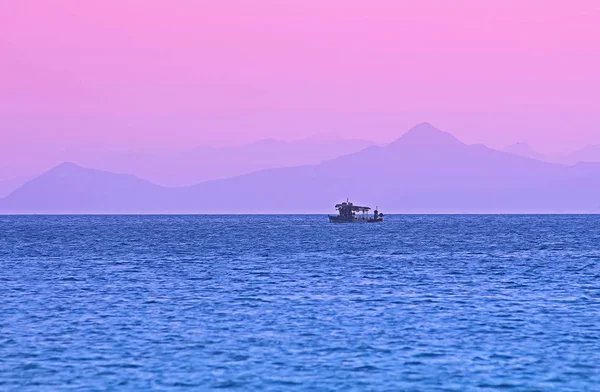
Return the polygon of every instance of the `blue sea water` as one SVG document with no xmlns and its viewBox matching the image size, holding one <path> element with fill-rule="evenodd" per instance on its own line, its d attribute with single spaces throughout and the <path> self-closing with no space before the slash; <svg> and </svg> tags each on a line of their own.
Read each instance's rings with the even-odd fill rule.
<svg viewBox="0 0 600 392">
<path fill-rule="evenodd" d="M 383 224 L 329 225 L 325 216 L 0 216 L 0 391 L 173 391 L 196 390 L 281 391 L 600 391 L 600 216 L 408 216 L 388 216 Z"/>
</svg>

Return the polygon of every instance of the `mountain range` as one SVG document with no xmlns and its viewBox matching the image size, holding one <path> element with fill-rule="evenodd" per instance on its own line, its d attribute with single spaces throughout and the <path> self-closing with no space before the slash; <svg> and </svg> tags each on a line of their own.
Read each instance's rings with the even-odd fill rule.
<svg viewBox="0 0 600 392">
<path fill-rule="evenodd" d="M 110 172 L 131 174 L 148 180 L 156 184 L 171 187 L 191 185 L 210 180 L 225 178 L 249 173 L 258 170 L 314 164 L 363 149 L 376 143 L 367 140 L 353 139 L 345 139 L 335 135 L 319 134 L 308 138 L 292 141 L 285 141 L 273 139 L 264 139 L 247 144 L 228 146 L 202 146 L 185 150 L 161 154 L 145 152 L 113 151 L 92 146 L 81 148 L 72 148 L 51 154 L 32 153 L 36 158 L 31 167 L 19 167 L 18 162 L 12 162 L 12 166 L 0 167 L 0 198 L 5 197 L 27 181 L 37 176 L 49 167 L 56 166 L 62 162 L 75 162 L 80 166 L 93 168 Z"/>
<path fill-rule="evenodd" d="M 525 142 L 519 142 L 504 148 L 503 151 L 513 154 L 546 162 L 557 163 L 572 165 L 579 163 L 592 162 L 600 162 L 600 145 L 589 145 L 565 155 L 551 155 L 539 153 L 532 146 Z"/>
<path fill-rule="evenodd" d="M 355 152 L 374 144 L 371 140 L 345 139 L 333 136 L 322 136 L 293 141 L 285 141 L 273 139 L 264 139 L 245 145 L 219 147 L 203 146 L 175 153 L 159 155 L 144 153 L 135 153 L 127 152 L 86 156 L 79 156 L 72 160 L 85 167 L 91 167 L 107 171 L 132 174 L 157 184 L 170 187 L 191 185 L 206 181 L 231 177 L 265 169 L 297 166 L 314 164 L 343 155 Z"/>
<path fill-rule="evenodd" d="M 489 148 L 483 145 L 468 145 L 427 123 L 416 126 L 387 146 L 373 146 L 316 164 L 282 168 L 270 168 L 228 178 L 208 181 L 190 186 L 167 188 L 129 174 L 118 174 L 64 163 L 24 185 L 0 201 L 0 210 L 4 213 L 320 213 L 331 211 L 334 204 L 349 197 L 357 203 L 378 205 L 383 212 L 394 213 L 581 213 L 600 212 L 600 164 L 586 163 L 567 165 L 545 162 Z"/>
</svg>

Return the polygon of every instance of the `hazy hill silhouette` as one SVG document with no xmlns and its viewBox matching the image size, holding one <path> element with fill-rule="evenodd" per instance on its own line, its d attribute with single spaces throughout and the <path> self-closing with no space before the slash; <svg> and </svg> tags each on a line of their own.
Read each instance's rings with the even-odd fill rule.
<svg viewBox="0 0 600 392">
<path fill-rule="evenodd" d="M 600 145 L 589 145 L 581 149 L 575 151 L 566 156 L 563 161 L 567 163 L 571 163 L 572 164 L 580 162 L 600 162 Z"/>
<path fill-rule="evenodd" d="M 589 145 L 566 154 L 558 155 L 560 154 L 547 155 L 539 153 L 527 143 L 523 142 L 521 142 L 505 147 L 503 151 L 517 155 L 547 162 L 557 163 L 569 165 L 573 165 L 578 163 L 593 162 L 600 162 L 600 145 Z"/>
<path fill-rule="evenodd" d="M 502 151 L 521 156 L 538 160 L 545 161 L 553 161 L 549 157 L 537 152 L 532 146 L 525 142 L 519 142 L 505 147 Z"/>
<path fill-rule="evenodd" d="M 169 204 L 169 190 L 128 174 L 116 174 L 93 169 L 84 168 L 72 163 L 67 162 L 59 165 L 35 179 L 28 182 L 0 201 L 0 211 L 5 210 L 18 213 L 103 213 L 107 212 L 116 213 L 130 213 L 156 211 L 161 206 Z"/>
<path fill-rule="evenodd" d="M 216 210 L 227 211 L 227 206 L 239 205 L 239 195 L 243 195 L 243 211 L 323 211 L 347 195 L 363 203 L 377 204 L 384 210 L 399 212 L 586 212 L 597 209 L 599 168 L 570 167 L 542 162 L 494 150 L 481 145 L 465 145 L 450 134 L 425 123 L 414 127 L 397 140 L 386 147 L 371 147 L 359 152 L 334 159 L 317 166 L 259 172 L 233 179 L 202 184 L 195 187 L 196 197 Z"/>
<path fill-rule="evenodd" d="M 296 166 L 314 164 L 343 155 L 361 150 L 375 143 L 366 140 L 352 139 L 343 139 L 333 136 L 317 136 L 297 141 L 284 141 L 272 139 L 266 139 L 243 145 L 218 147 L 203 146 L 176 153 L 161 155 L 154 155 L 146 153 L 114 153 L 107 155 L 100 154 L 93 157 L 78 157 L 73 160 L 85 167 L 92 167 L 107 171 L 132 174 L 163 186 L 182 186 L 191 185 L 210 180 L 220 179 L 245 174 L 264 169 Z"/>
<path fill-rule="evenodd" d="M 451 135 L 425 123 L 413 128 L 386 147 L 372 147 L 315 165 L 265 170 L 222 180 L 210 181 L 193 186 L 171 189 L 160 187 L 134 177 L 117 175 L 68 166 L 60 167 L 29 183 L 0 203 L 0 208 L 5 211 L 48 212 L 77 212 L 82 211 L 103 212 L 277 213 L 328 212 L 336 202 L 349 197 L 358 202 L 379 206 L 383 212 L 465 213 L 470 212 L 597 212 L 600 205 L 600 164 L 581 164 L 570 166 L 543 162 L 491 149 L 482 145 L 466 145 Z M 105 182 L 98 186 L 96 177 Z"/>
</svg>

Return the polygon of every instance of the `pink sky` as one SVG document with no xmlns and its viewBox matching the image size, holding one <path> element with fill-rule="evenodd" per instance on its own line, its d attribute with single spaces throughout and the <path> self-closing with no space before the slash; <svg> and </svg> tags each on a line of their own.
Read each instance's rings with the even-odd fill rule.
<svg viewBox="0 0 600 392">
<path fill-rule="evenodd" d="M 320 133 L 332 133 L 382 142 L 392 140 L 417 122 L 428 121 L 470 143 L 484 143 L 495 148 L 526 140 L 542 151 L 558 152 L 600 142 L 600 1 L 507 0 L 499 1 L 465 0 L 317 0 L 97 0 L 18 0 L 0 4 L 0 157 L 0 166 L 67 148 L 104 146 L 115 149 L 171 150 L 209 143 L 239 143 L 267 137 L 295 139 Z"/>
</svg>

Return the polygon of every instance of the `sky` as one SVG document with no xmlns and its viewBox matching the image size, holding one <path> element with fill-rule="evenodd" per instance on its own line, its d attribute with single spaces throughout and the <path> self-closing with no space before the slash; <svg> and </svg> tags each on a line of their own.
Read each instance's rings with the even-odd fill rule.
<svg viewBox="0 0 600 392">
<path fill-rule="evenodd" d="M 177 0 L 7 0 L 0 2 L 0 167 L 10 168 L 69 150 L 92 151 L 96 149 L 159 151 L 171 151 L 207 144 L 240 144 L 264 138 L 292 140 L 324 133 L 383 142 L 394 140 L 414 124 L 427 121 L 469 143 L 482 143 L 497 148 L 524 140 L 543 152 L 561 152 L 600 142 L 600 2 L 593 0 L 556 1 L 552 0 L 435 0 Z"/>
</svg>

